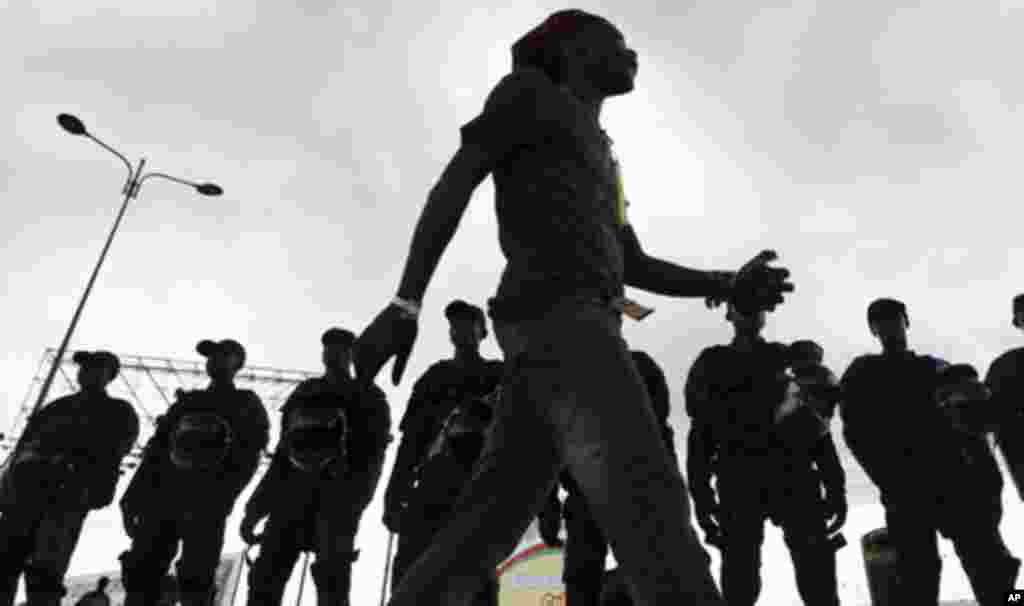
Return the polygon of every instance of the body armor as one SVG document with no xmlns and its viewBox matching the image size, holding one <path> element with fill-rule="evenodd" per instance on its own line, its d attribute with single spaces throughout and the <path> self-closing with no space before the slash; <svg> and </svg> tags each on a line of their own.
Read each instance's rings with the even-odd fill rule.
<svg viewBox="0 0 1024 606">
<path fill-rule="evenodd" d="M 498 396 L 498 390 L 485 396 L 469 398 L 455 407 L 446 419 L 436 440 L 428 452 L 426 460 L 428 460 L 446 448 L 452 448 L 458 458 L 476 459 L 491 427 L 494 416 L 494 409 Z"/>
<path fill-rule="evenodd" d="M 74 463 L 65 455 L 43 447 L 39 442 L 28 442 L 12 454 L 12 460 L 7 463 L 8 468 L 5 480 L 5 500 L 17 505 L 29 507 L 44 506 L 67 497 L 66 489 L 72 484 L 76 470 Z"/>
<path fill-rule="evenodd" d="M 330 465 L 344 464 L 347 458 L 348 421 L 344 412 L 336 408 L 306 408 L 298 409 L 290 415 L 288 433 L 282 438 L 290 463 L 298 470 L 310 473 L 318 473 Z"/>
<path fill-rule="evenodd" d="M 775 410 L 774 420 L 776 432 L 787 446 L 801 450 L 808 450 L 829 432 L 828 407 L 822 388 L 828 385 L 828 377 L 819 373 L 802 373 L 797 377 L 790 377 L 783 400 Z"/>
<path fill-rule="evenodd" d="M 945 416 L 958 431 L 977 434 L 993 431 L 997 426 L 999 420 L 991 402 L 991 391 L 978 379 L 976 374 L 968 371 L 957 372 L 963 365 L 955 365 L 947 368 L 942 374 L 940 379 L 941 383 L 935 393 L 936 402 Z"/>
<path fill-rule="evenodd" d="M 183 415 L 171 432 L 169 453 L 172 464 L 178 469 L 188 471 L 211 471 L 219 469 L 227 458 L 233 439 L 233 434 L 229 424 L 219 414 L 205 413 L 191 413 Z"/>
</svg>

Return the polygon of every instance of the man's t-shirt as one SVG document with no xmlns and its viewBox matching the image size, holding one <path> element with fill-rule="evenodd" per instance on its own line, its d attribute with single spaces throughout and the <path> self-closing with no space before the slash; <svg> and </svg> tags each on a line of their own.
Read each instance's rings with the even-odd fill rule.
<svg viewBox="0 0 1024 606">
<path fill-rule="evenodd" d="M 491 316 L 498 321 L 516 321 L 537 316 L 558 300 L 570 296 L 609 298 L 623 295 L 624 260 L 620 238 L 626 223 L 620 177 L 610 149 L 610 142 L 596 122 L 588 118 L 583 105 L 537 69 L 523 68 L 504 77 L 489 96 L 481 114 L 461 128 L 462 143 L 481 146 L 498 159 L 493 173 L 500 244 L 507 262 L 496 296 L 490 301 Z"/>
</svg>

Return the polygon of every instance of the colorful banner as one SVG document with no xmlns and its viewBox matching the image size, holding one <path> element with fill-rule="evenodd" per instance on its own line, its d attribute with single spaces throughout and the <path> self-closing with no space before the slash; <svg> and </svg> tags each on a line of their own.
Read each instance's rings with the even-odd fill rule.
<svg viewBox="0 0 1024 606">
<path fill-rule="evenodd" d="M 120 570 L 69 577 L 64 580 L 67 592 L 61 602 L 61 606 L 122 606 L 125 599 L 125 592 L 122 584 Z M 214 603 L 217 606 L 233 606 L 244 563 L 244 552 L 222 557 L 215 574 L 217 592 Z M 172 606 L 177 603 L 178 590 L 176 580 L 173 575 L 168 575 L 164 580 L 159 606 Z M 103 577 L 109 578 L 109 582 L 104 593 L 108 599 L 104 600 L 96 591 L 99 580 Z M 25 602 L 21 601 L 17 606 L 25 606 Z"/>
<path fill-rule="evenodd" d="M 542 543 L 521 551 L 510 558 L 498 568 L 499 584 L 498 606 L 565 606 L 565 589 L 562 581 L 563 559 L 562 549 L 548 547 Z"/>
</svg>

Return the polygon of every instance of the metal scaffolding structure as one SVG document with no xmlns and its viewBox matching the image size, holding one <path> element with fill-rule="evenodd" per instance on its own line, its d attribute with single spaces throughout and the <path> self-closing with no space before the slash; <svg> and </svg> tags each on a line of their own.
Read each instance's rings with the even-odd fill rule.
<svg viewBox="0 0 1024 606">
<path fill-rule="evenodd" d="M 108 394 L 131 403 L 140 418 L 140 436 L 136 445 L 121 465 L 129 470 L 137 465 L 142 448 L 155 430 L 156 419 L 173 403 L 175 390 L 204 388 L 208 383 L 204 360 L 182 360 L 164 357 L 117 353 L 121 363 L 120 375 L 109 385 Z M 260 397 L 271 419 L 271 447 L 276 443 L 279 432 L 277 412 L 296 385 L 303 380 L 320 375 L 314 372 L 255 366 L 246 366 L 236 376 L 235 383 L 239 388 L 252 390 Z M 48 370 L 57 353 L 57 348 L 46 348 L 10 431 L 6 432 L 0 444 L 0 461 L 9 452 L 20 437 Z M 75 379 L 76 365 L 71 361 L 75 351 L 66 351 L 58 370 L 58 375 L 47 397 L 50 402 L 78 390 Z M 265 453 L 264 464 L 269 460 L 269 453 Z"/>
</svg>

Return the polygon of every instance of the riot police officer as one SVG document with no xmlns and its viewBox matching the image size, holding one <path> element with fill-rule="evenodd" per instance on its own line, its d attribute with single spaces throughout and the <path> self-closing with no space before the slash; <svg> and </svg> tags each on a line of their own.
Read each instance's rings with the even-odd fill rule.
<svg viewBox="0 0 1024 606">
<path fill-rule="evenodd" d="M 352 565 L 359 555 L 354 545 L 359 522 L 377 487 L 390 434 L 390 411 L 384 393 L 375 385 L 358 385 L 351 374 L 351 350 L 355 337 L 351 331 L 333 327 L 322 334 L 324 376 L 300 382 L 281 409 L 281 437 L 270 466 L 246 506 L 241 528 L 242 539 L 249 544 L 260 544 L 260 552 L 249 571 L 248 606 L 278 606 L 300 551 L 316 553 L 312 574 L 321 606 L 346 606 L 349 602 Z M 255 528 L 262 518 L 268 518 L 262 535 L 255 534 Z"/>
<path fill-rule="evenodd" d="M 996 444 L 1003 454 L 1019 496 L 1024 500 L 1024 347 L 1017 347 L 1005 352 L 992 362 L 985 377 L 985 383 L 992 392 L 992 406 L 1003 414 L 995 431 Z M 1012 325 L 1024 332 L 1024 292 L 1014 297 L 1012 304 Z"/>
<path fill-rule="evenodd" d="M 479 352 L 480 345 L 487 336 L 487 324 L 483 310 L 462 300 L 454 300 L 445 309 L 445 315 L 449 322 L 450 338 L 455 350 L 453 358 L 442 360 L 432 365 L 414 384 L 413 391 L 399 427 L 402 433 L 402 438 L 385 494 L 384 513 L 384 525 L 393 533 L 401 534 L 400 521 L 407 493 L 413 481 L 414 470 L 423 461 L 430 446 L 437 437 L 444 422 L 458 404 L 493 392 L 500 382 L 503 366 L 502 361 L 485 359 Z"/>
<path fill-rule="evenodd" d="M 698 522 L 706 534 L 707 542 L 718 547 L 722 555 L 721 582 L 723 597 L 730 606 L 753 606 L 761 591 L 760 558 L 766 519 L 781 527 L 795 567 L 798 591 L 806 605 L 839 604 L 835 552 L 843 543 L 840 535 L 832 537 L 844 524 L 847 511 L 845 478 L 825 422 L 811 406 L 804 405 L 800 383 L 786 372 L 792 364 L 789 346 L 765 340 L 761 335 L 766 320 L 764 311 L 744 316 L 730 304 L 726 317 L 733 325 L 735 336 L 730 344 L 705 348 L 694 362 L 686 381 L 686 409 L 693 422 L 688 439 L 687 465 Z M 803 360 L 799 344 L 795 356 L 801 374 L 815 359 Z"/>
<path fill-rule="evenodd" d="M 941 568 L 936 531 L 952 541 L 977 598 L 982 606 L 1001 604 L 1006 590 L 1011 589 L 1021 563 L 1008 552 L 998 529 L 1001 513 L 1001 478 L 992 457 L 983 455 L 989 446 L 967 436 L 950 419 L 940 402 L 946 399 L 941 388 L 949 386 L 949 364 L 932 356 L 919 354 L 908 348 L 907 333 L 909 318 L 905 304 L 889 297 L 871 302 L 866 316 L 873 335 L 881 341 L 882 353 L 857 356 L 843 375 L 840 411 L 844 427 L 844 437 L 853 454 L 880 492 L 890 541 L 897 552 L 897 604 L 938 604 Z"/>
<path fill-rule="evenodd" d="M 445 422 L 440 433 L 428 450 L 425 460 L 415 469 L 413 485 L 406 494 L 407 505 L 402 516 L 402 528 L 393 565 L 392 588 L 397 587 L 405 573 L 416 560 L 428 549 L 435 534 L 448 523 L 463 487 L 470 478 L 488 437 L 494 416 L 493 408 L 499 396 L 497 391 L 486 396 L 467 399 L 458 404 Z M 497 606 L 498 583 L 493 573 L 480 578 L 480 589 L 472 600 L 473 606 Z"/>
<path fill-rule="evenodd" d="M 88 512 L 105 507 L 113 501 L 122 460 L 136 442 L 139 432 L 139 419 L 130 403 L 108 395 L 105 388 L 119 375 L 120 361 L 108 351 L 78 351 L 72 359 L 79 366 L 77 378 L 81 391 L 55 400 L 30 418 L 16 450 L 11 454 L 0 490 L 0 595 L 0 606 L 13 606 L 19 577 L 24 573 L 27 597 L 29 606 L 57 606 L 66 592 L 63 582 Z"/>
<path fill-rule="evenodd" d="M 269 438 L 269 418 L 258 396 L 251 390 L 237 389 L 233 379 L 245 363 L 245 349 L 236 341 L 229 339 L 220 341 L 204 340 L 198 343 L 196 351 L 206 358 L 206 370 L 212 382 L 203 390 L 178 391 L 176 401 L 160 420 L 155 433 L 145 447 L 143 459 L 120 503 L 126 532 L 132 540 L 130 549 L 121 555 L 122 578 L 126 593 L 126 606 L 155 606 L 161 594 L 160 585 L 181 545 L 181 557 L 175 566 L 182 606 L 208 606 L 215 595 L 215 572 L 223 547 L 225 523 L 237 499 L 255 473 Z"/>
<path fill-rule="evenodd" d="M 550 547 L 562 545 L 558 535 L 563 517 L 566 524 L 566 536 L 563 575 L 567 603 L 579 606 L 599 606 L 605 574 L 605 565 L 609 550 L 608 542 L 593 516 L 578 486 L 569 473 L 564 470 L 559 476 L 559 484 L 566 490 L 567 496 L 564 505 L 558 499 L 558 486 L 549 496 L 546 504 L 538 516 L 538 525 L 542 540 Z M 670 407 L 668 386 L 664 373 L 650 355 L 643 351 L 633 350 L 630 354 L 650 396 L 652 408 L 666 446 L 674 463 L 679 466 L 674 441 L 674 432 L 669 422 Z"/>
</svg>

